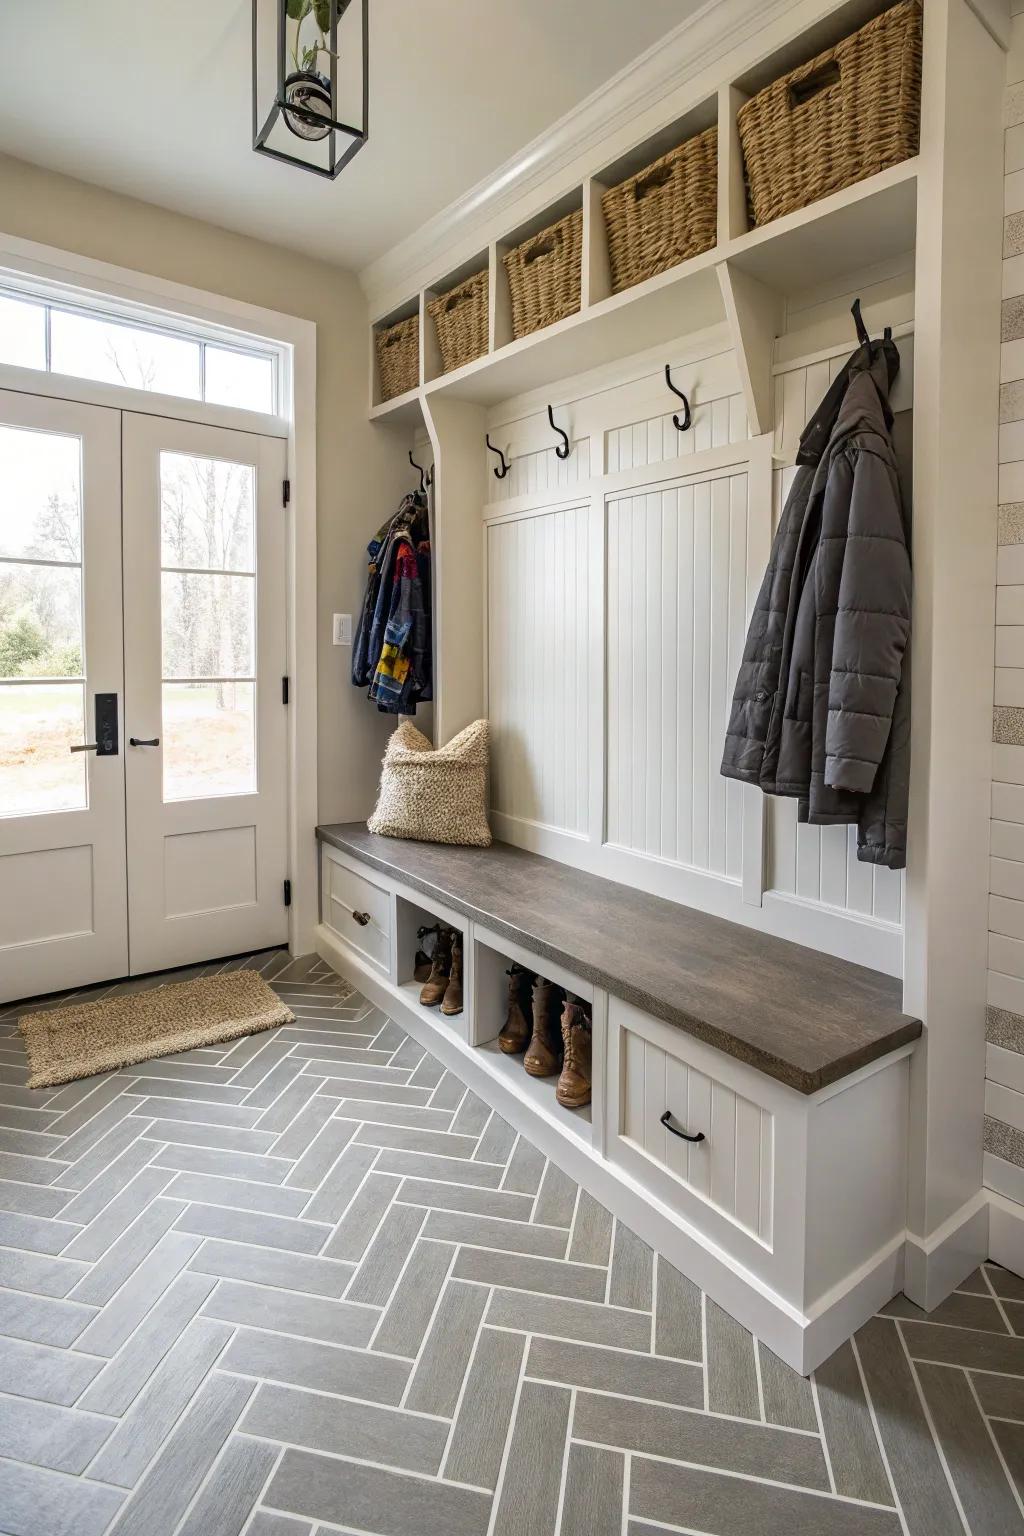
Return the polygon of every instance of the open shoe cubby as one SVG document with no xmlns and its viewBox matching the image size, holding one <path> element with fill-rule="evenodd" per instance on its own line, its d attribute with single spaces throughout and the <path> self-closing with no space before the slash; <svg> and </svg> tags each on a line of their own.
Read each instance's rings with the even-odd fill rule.
<svg viewBox="0 0 1024 1536">
<path fill-rule="evenodd" d="M 525 1072 L 523 1054 L 509 1055 L 501 1051 L 497 1037 L 505 1022 L 508 1000 L 508 969 L 515 962 L 534 975 L 540 975 L 589 1004 L 593 1005 L 594 991 L 592 986 L 549 960 L 534 956 L 524 949 L 475 925 L 473 949 L 473 1000 L 469 1041 L 486 1059 L 489 1070 L 509 1083 L 518 1096 L 528 1099 L 544 1116 L 552 1119 L 564 1133 L 580 1139 L 588 1147 L 592 1140 L 592 1104 L 569 1110 L 557 1102 L 555 1092 L 557 1077 L 535 1078 Z M 595 1062 L 599 1062 L 601 1054 L 596 1048 L 593 1053 Z M 601 1085 L 595 1085 L 595 1098 Z"/>
<path fill-rule="evenodd" d="M 422 983 L 414 979 L 415 956 L 418 946 L 418 930 L 422 927 L 431 927 L 439 923 L 447 925 L 460 934 L 463 942 L 464 996 L 469 999 L 472 964 L 467 937 L 465 921 L 456 914 L 432 905 L 422 905 L 399 894 L 396 901 L 394 972 L 396 985 L 403 999 L 438 1028 L 450 1029 L 463 1038 L 467 1037 L 468 1017 L 465 1004 L 462 1014 L 444 1015 L 439 1006 L 424 1007 L 419 1000 Z"/>
</svg>

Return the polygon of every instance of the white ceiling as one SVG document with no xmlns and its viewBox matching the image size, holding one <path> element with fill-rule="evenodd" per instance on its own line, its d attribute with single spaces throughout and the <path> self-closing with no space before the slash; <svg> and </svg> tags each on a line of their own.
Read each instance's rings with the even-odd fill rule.
<svg viewBox="0 0 1024 1536">
<path fill-rule="evenodd" d="M 139 5 L 139 0 L 48 0 L 42 24 L 37 4 L 0 2 L 0 150 L 181 212 L 359 269 L 481 180 L 698 7 L 696 0 L 371 0 L 370 142 L 334 183 L 270 161 L 251 152 L 250 0 L 177 0 Z"/>
</svg>

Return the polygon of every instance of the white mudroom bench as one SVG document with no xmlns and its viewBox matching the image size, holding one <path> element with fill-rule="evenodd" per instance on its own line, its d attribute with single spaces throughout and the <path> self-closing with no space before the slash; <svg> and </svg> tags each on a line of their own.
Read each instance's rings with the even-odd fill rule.
<svg viewBox="0 0 1024 1536">
<path fill-rule="evenodd" d="M 354 823 L 320 826 L 320 954 L 555 1162 L 797 1370 L 808 1373 L 902 1287 L 905 1243 L 909 1059 L 922 1025 L 901 1012 L 900 983 L 892 978 L 499 842 L 484 851 L 381 838 Z M 507 999 L 506 968 L 515 960 L 593 1005 L 593 1104 L 567 1111 L 555 1100 L 555 1080 L 534 1079 L 496 1047 Z M 466 1007 L 456 1018 L 422 1007 L 413 974 L 417 928 L 441 920 L 463 933 Z"/>
</svg>

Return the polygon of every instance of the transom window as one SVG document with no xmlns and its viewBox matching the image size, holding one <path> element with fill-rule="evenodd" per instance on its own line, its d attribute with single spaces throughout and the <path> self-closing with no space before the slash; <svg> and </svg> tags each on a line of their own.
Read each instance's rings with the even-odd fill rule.
<svg viewBox="0 0 1024 1536">
<path fill-rule="evenodd" d="M 124 387 L 269 414 L 277 412 L 279 395 L 279 356 L 275 350 L 231 339 L 212 339 L 180 328 L 56 301 L 0 286 L 0 364 L 36 369 Z"/>
</svg>

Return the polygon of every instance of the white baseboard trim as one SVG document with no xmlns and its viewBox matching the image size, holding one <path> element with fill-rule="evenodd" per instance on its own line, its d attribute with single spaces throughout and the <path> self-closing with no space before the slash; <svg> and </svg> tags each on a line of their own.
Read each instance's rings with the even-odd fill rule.
<svg viewBox="0 0 1024 1536">
<path fill-rule="evenodd" d="M 981 1188 L 926 1239 L 907 1231 L 904 1289 L 907 1296 L 926 1311 L 931 1311 L 989 1256 L 989 1191 Z"/>
<path fill-rule="evenodd" d="M 1024 1277 L 1024 1207 L 998 1193 L 987 1191 L 989 1210 L 989 1233 L 988 1256 L 995 1262 Z"/>
<path fill-rule="evenodd" d="M 322 923 L 314 934 L 317 953 L 404 1028 L 576 1181 L 797 1371 L 807 1375 L 902 1288 L 905 1243 L 901 1234 L 818 1301 L 809 1314 L 801 1311 L 618 1167 L 558 1128 L 549 1118 L 514 1092 L 490 1066 L 488 1055 L 474 1048 L 451 1028 L 434 1026 L 376 967 L 360 959 Z"/>
</svg>

